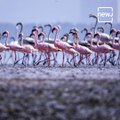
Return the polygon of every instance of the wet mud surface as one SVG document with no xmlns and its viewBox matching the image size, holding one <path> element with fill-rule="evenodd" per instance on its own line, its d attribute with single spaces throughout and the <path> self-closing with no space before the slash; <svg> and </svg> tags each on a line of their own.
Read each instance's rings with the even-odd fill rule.
<svg viewBox="0 0 120 120">
<path fill-rule="evenodd" d="M 20 65 L 14 67 L 11 65 L 1 65 L 0 68 L 0 119 L 3 120 L 120 120 L 120 69 L 116 66 L 113 67 L 111 66 L 102 67 L 104 66 L 81 66 L 77 68 L 71 67 L 51 67 L 39 66 L 35 67 L 31 66 L 27 67 L 24 67 Z"/>
</svg>

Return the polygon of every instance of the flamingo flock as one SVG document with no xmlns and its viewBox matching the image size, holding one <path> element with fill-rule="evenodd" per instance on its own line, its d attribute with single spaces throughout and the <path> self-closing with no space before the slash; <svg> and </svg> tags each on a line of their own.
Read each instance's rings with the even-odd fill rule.
<svg viewBox="0 0 120 120">
<path fill-rule="evenodd" d="M 107 34 L 102 26 L 97 27 L 98 21 L 98 20 L 97 16 L 90 14 L 89 18 L 93 18 L 97 21 L 95 21 L 95 25 L 90 29 L 90 31 L 86 28 L 84 28 L 80 33 L 78 28 L 73 28 L 71 29 L 60 38 L 59 39 L 59 34 L 62 29 L 59 25 L 53 26 L 51 24 L 47 24 L 43 26 L 35 26 L 31 29 L 31 33 L 28 37 L 24 37 L 23 28 L 23 24 L 20 22 L 16 24 L 17 31 L 16 38 L 12 39 L 11 43 L 10 41 L 9 43 L 9 31 L 5 31 L 1 34 L 0 32 L 0 58 L 1 64 L 6 64 L 6 58 L 8 62 L 11 59 L 14 65 L 19 64 L 26 66 L 30 64 L 34 65 L 35 66 L 40 64 L 50 66 L 56 66 L 60 60 L 58 59 L 62 59 L 61 64 L 62 67 L 66 65 L 67 64 L 73 66 L 78 66 L 82 64 L 90 65 L 94 65 L 103 64 L 104 66 L 107 64 L 116 65 L 120 65 L 120 30 L 113 28 L 112 23 L 105 23 L 105 25 L 110 25 L 110 29 L 109 34 Z M 82 41 L 79 35 L 79 34 L 83 34 L 81 33 L 85 32 L 85 35 L 83 40 Z M 10 55 L 7 59 L 5 55 L 4 55 L 7 51 Z M 44 31 L 48 28 L 49 28 L 49 32 L 47 33 Z M 57 55 L 61 53 L 63 54 L 58 57 L 59 56 Z M 21 59 L 19 56 L 20 53 Z"/>
</svg>

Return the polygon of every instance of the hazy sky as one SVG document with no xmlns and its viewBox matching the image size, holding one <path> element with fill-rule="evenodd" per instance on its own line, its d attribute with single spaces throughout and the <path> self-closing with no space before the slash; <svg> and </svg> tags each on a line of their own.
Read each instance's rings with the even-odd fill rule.
<svg viewBox="0 0 120 120">
<path fill-rule="evenodd" d="M 120 2 L 118 2 L 119 0 L 0 0 L 0 22 L 4 22 L 15 23 L 20 21 L 24 23 L 45 23 L 64 22 L 70 22 L 75 24 L 80 23 L 88 23 L 92 21 L 88 18 L 88 16 L 90 13 L 95 14 L 97 14 L 97 7 L 102 6 L 106 6 L 110 7 L 112 6 L 114 10 L 114 22 L 116 22 L 120 21 L 118 14 L 120 7 Z"/>
</svg>

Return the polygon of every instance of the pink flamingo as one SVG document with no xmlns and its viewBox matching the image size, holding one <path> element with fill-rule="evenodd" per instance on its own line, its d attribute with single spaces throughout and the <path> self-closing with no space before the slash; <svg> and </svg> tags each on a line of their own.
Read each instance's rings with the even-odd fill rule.
<svg viewBox="0 0 120 120">
<path fill-rule="evenodd" d="M 3 51 L 9 50 L 9 47 L 7 47 L 3 44 L 1 42 L 1 32 L 0 34 L 0 53 L 5 52 Z M 1 61 L 2 57 L 0 54 L 0 59 Z"/>
<path fill-rule="evenodd" d="M 57 40 L 57 36 L 60 29 L 60 26 L 54 26 L 52 30 L 53 33 L 55 30 L 56 34 L 55 32 L 54 45 L 55 47 L 61 49 L 63 54 L 62 66 L 64 66 L 64 57 L 65 59 L 64 55 L 65 57 L 64 52 L 69 50 L 69 49 L 74 47 L 72 46 L 66 42 L 59 40 Z"/>
<path fill-rule="evenodd" d="M 10 32 L 6 31 L 1 34 L 3 35 L 1 36 L 6 37 L 5 44 L 5 46 L 9 48 L 12 52 L 14 52 L 15 57 L 14 60 L 14 64 L 16 61 L 16 51 L 19 51 L 23 48 L 15 42 L 10 42 L 12 43 L 8 44 L 8 39 L 9 33 Z"/>
<path fill-rule="evenodd" d="M 112 38 L 112 47 L 117 50 L 120 50 L 119 45 L 119 43 L 115 43 L 115 37 L 118 36 L 119 33 L 120 32 L 115 29 L 113 27 L 110 32 L 110 34 Z M 119 41 L 118 40 L 118 42 L 119 42 Z"/>
<path fill-rule="evenodd" d="M 58 52 L 59 50 L 59 49 L 49 43 L 47 43 L 44 41 L 45 37 L 45 35 L 42 31 L 39 35 L 39 36 L 43 36 L 43 41 L 39 43 L 38 40 L 38 31 L 39 30 L 35 29 L 34 28 L 33 33 L 35 37 L 35 42 L 36 48 L 40 51 L 45 53 L 46 54 L 47 52 L 48 58 L 48 66 L 50 66 L 50 54 L 48 53 L 53 52 Z M 35 35 L 34 33 L 35 31 Z"/>
<path fill-rule="evenodd" d="M 119 38 L 119 43 L 118 41 L 119 47 L 118 46 L 119 53 L 118 58 L 117 61 L 118 59 L 118 64 L 120 64 L 119 61 L 120 63 L 120 36 Z M 118 30 L 116 34 L 116 36 L 117 38 L 120 33 L 120 30 Z"/>
<path fill-rule="evenodd" d="M 66 51 L 65 49 L 66 54 L 67 53 L 71 55 L 72 55 L 72 59 L 70 60 L 73 60 L 74 66 L 76 66 L 75 63 L 75 56 L 80 54 L 79 53 L 79 52 L 72 48 L 70 48 L 70 49 Z M 63 40 L 66 42 L 67 42 L 69 36 L 69 32 L 67 35 L 67 33 L 60 39 Z M 70 65 L 69 61 L 68 59 L 68 62 Z"/>
<path fill-rule="evenodd" d="M 50 34 L 52 31 L 53 26 L 51 24 L 47 24 L 45 25 L 43 26 L 45 27 L 49 27 L 48 37 L 47 35 L 48 39 L 47 37 L 45 41 L 49 43 L 50 43 L 50 45 L 52 49 L 49 50 L 52 52 L 52 53 L 54 61 L 54 67 L 56 63 L 57 53 L 62 50 L 54 46 L 53 40 L 54 39 L 50 38 Z M 56 52 L 56 56 L 55 54 Z"/>
<path fill-rule="evenodd" d="M 112 28 L 110 32 L 110 34 L 112 38 L 112 46 L 114 49 L 119 51 L 118 58 L 117 60 L 120 60 L 120 37 L 119 39 L 118 36 L 120 33 L 119 29 L 118 32 L 116 29 Z M 118 39 L 118 40 L 117 44 L 115 41 L 117 37 Z M 116 36 L 116 37 L 115 38 L 115 36 Z M 119 63 L 119 62 L 118 61 L 118 63 Z"/>
<path fill-rule="evenodd" d="M 26 55 L 25 54 L 27 54 L 28 57 L 29 57 L 28 55 L 30 54 L 32 54 L 33 57 L 35 52 L 39 51 L 33 47 L 32 45 L 29 44 L 23 44 L 23 33 L 22 32 L 19 34 L 19 38 L 20 38 L 20 45 L 21 45 L 22 49 L 18 50 L 21 52 L 25 55 L 23 56 L 23 62 Z M 28 58 L 28 62 L 29 62 L 29 58 Z M 33 61 L 33 62 L 35 62 Z M 22 62 L 24 64 L 24 63 Z M 33 64 L 34 64 L 34 63 Z"/>
<path fill-rule="evenodd" d="M 99 52 L 104 54 L 105 55 L 104 64 L 105 66 L 106 64 L 106 54 L 109 53 L 113 52 L 115 50 L 108 45 L 104 43 L 105 44 L 99 45 L 101 35 L 98 33 L 97 32 L 94 36 L 94 37 L 98 36 L 97 44 L 98 50 Z M 92 36 L 91 35 L 91 37 L 92 37 Z"/>
<path fill-rule="evenodd" d="M 78 63 L 79 65 L 83 58 L 83 55 L 85 55 L 86 59 L 86 64 L 88 59 L 89 63 L 90 61 L 90 60 L 88 56 L 89 56 L 94 53 L 93 51 L 86 47 L 78 44 L 78 38 L 79 40 L 78 32 L 69 32 L 72 33 L 74 36 L 74 46 L 75 50 L 79 52 L 81 56 L 79 62 Z"/>
</svg>

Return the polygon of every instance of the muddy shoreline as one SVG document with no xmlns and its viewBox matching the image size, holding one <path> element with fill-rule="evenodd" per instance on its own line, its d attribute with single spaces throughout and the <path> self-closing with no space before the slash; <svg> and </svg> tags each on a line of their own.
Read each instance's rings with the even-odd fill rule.
<svg viewBox="0 0 120 120">
<path fill-rule="evenodd" d="M 99 66 L 81 66 L 77 68 L 71 67 L 63 67 L 65 68 L 57 67 L 50 67 L 40 66 L 32 67 L 34 66 L 25 67 L 18 65 L 14 67 L 11 65 L 1 65 L 0 72 L 0 119 L 3 120 L 27 120 L 25 119 L 34 120 L 91 120 L 119 120 L 120 116 L 120 69 L 116 66 L 105 66 L 107 67 Z"/>
</svg>

